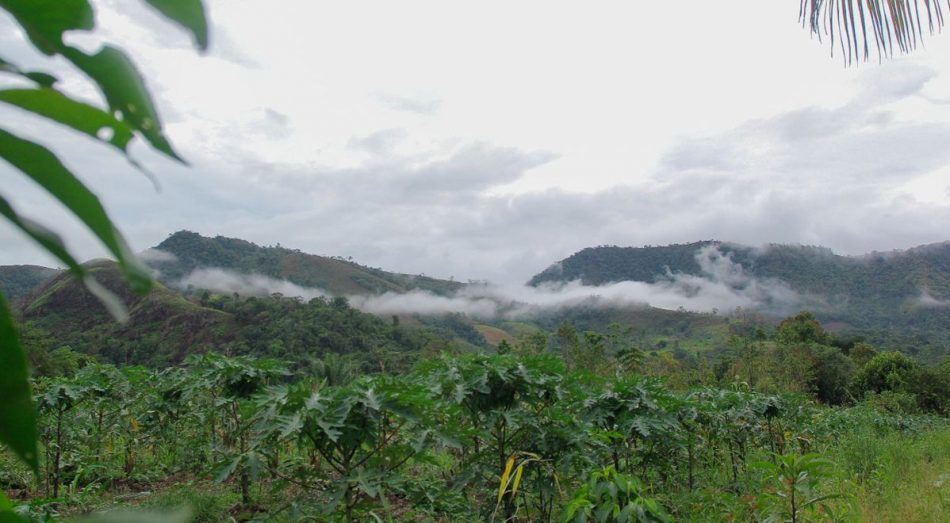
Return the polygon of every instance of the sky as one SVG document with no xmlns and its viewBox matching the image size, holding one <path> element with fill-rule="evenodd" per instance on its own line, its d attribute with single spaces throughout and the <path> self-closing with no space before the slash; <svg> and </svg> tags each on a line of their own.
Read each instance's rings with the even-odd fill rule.
<svg viewBox="0 0 950 523">
<path fill-rule="evenodd" d="M 89 51 L 108 41 L 127 50 L 145 76 L 173 145 L 190 165 L 179 165 L 137 142 L 132 154 L 153 173 L 159 187 L 106 147 L 6 106 L 0 107 L 3 127 L 48 146 L 96 192 L 134 249 L 147 249 L 181 229 L 338 256 L 390 271 L 516 284 L 584 247 L 600 245 L 657 245 L 715 239 L 746 244 L 793 243 L 827 246 L 844 255 L 898 249 L 950 239 L 950 35 L 936 36 L 911 55 L 849 68 L 798 23 L 798 1 L 669 2 L 437 1 L 348 2 L 208 0 L 213 45 L 207 54 L 196 52 L 187 34 L 138 2 L 97 0 L 97 32 L 70 35 L 68 41 Z M 6 164 L 1 164 L 0 191 L 21 212 L 59 231 L 80 259 L 101 256 L 106 252 L 64 209 Z M 58 59 L 51 60 L 34 53 L 10 18 L 0 12 L 0 46 L 7 61 L 60 74 L 63 91 L 101 105 L 93 87 Z M 6 223 L 0 223 L 0 264 L 57 264 Z"/>
</svg>

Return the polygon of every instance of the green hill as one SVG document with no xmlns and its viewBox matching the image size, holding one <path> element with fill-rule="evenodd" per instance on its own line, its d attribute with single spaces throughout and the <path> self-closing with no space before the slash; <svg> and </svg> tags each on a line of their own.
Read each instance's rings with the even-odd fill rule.
<svg viewBox="0 0 950 523">
<path fill-rule="evenodd" d="M 462 287 L 461 283 L 422 276 L 394 273 L 360 265 L 351 261 L 338 258 L 314 255 L 278 246 L 272 247 L 263 247 L 244 240 L 219 236 L 212 238 L 188 231 L 180 231 L 173 234 L 154 248 L 159 251 L 172 255 L 173 259 L 149 262 L 160 271 L 160 279 L 169 284 L 177 282 L 198 268 L 220 268 L 246 275 L 255 274 L 285 280 L 304 287 L 315 287 L 334 295 L 377 294 L 388 292 L 405 292 L 418 289 L 441 295 L 449 294 Z"/>
<path fill-rule="evenodd" d="M 349 306 L 345 298 L 303 300 L 280 297 L 240 297 L 205 293 L 191 298 L 160 284 L 144 297 L 129 292 L 114 262 L 100 260 L 85 264 L 88 271 L 102 284 L 117 294 L 128 307 L 131 318 L 124 324 L 117 323 L 88 291 L 68 273 L 62 273 L 42 285 L 20 303 L 19 320 L 48 333 L 51 347 L 67 346 L 102 360 L 122 364 L 142 364 L 159 367 L 179 363 L 189 354 L 213 350 L 224 353 L 274 357 L 289 361 L 296 368 L 306 369 L 329 353 L 345 356 L 366 371 L 382 368 L 406 368 L 425 352 L 468 346 L 448 330 L 422 325 L 403 325 L 361 312 Z"/>
</svg>

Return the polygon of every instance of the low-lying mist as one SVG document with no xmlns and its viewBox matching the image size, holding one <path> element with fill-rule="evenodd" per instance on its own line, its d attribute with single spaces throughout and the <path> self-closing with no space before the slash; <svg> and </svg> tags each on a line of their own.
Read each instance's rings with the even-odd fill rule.
<svg viewBox="0 0 950 523">
<path fill-rule="evenodd" d="M 697 250 L 696 256 L 701 275 L 667 272 L 657 277 L 655 282 L 626 281 L 596 286 L 585 285 L 578 281 L 536 287 L 483 284 L 469 285 L 450 296 L 442 296 L 419 290 L 403 293 L 388 292 L 380 295 L 346 295 L 351 305 L 365 312 L 376 314 L 411 314 L 436 315 L 448 313 L 460 313 L 479 319 L 518 319 L 579 305 L 608 308 L 649 307 L 697 312 L 732 311 L 738 307 L 779 314 L 795 310 L 801 302 L 800 296 L 782 281 L 755 278 L 714 245 Z M 178 287 L 191 287 L 245 295 L 267 295 L 278 293 L 284 296 L 309 299 L 331 295 L 322 289 L 300 286 L 287 281 L 260 275 L 246 275 L 217 268 L 203 268 L 194 271 L 176 283 Z"/>
<path fill-rule="evenodd" d="M 300 286 L 286 280 L 277 279 L 259 274 L 243 274 L 219 268 L 200 268 L 193 271 L 183 278 L 177 281 L 173 286 L 185 289 L 190 287 L 230 294 L 236 293 L 245 296 L 265 296 L 277 293 L 289 297 L 298 297 L 307 300 L 330 295 L 324 291 L 317 288 Z"/>
</svg>

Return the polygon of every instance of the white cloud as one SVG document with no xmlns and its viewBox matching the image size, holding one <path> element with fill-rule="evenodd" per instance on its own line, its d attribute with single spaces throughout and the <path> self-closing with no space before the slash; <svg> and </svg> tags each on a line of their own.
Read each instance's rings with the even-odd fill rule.
<svg viewBox="0 0 950 523">
<path fill-rule="evenodd" d="M 245 275 L 224 269 L 216 268 L 200 268 L 194 270 L 173 285 L 180 288 L 191 287 L 210 290 L 228 294 L 235 293 L 246 296 L 266 296 L 278 293 L 287 297 L 299 297 L 307 300 L 328 295 L 325 291 L 316 288 L 300 286 L 285 280 L 277 279 L 258 274 Z"/>
<path fill-rule="evenodd" d="M 945 239 L 950 207 L 946 184 L 950 111 L 947 103 L 950 36 L 928 38 L 928 49 L 879 65 L 845 70 L 799 27 L 788 7 L 758 0 L 690 4 L 691 16 L 683 17 L 681 4 L 664 2 L 572 4 L 486 1 L 462 7 L 429 1 L 325 4 L 292 0 L 268 7 L 264 18 L 257 3 L 222 0 L 208 2 L 215 37 L 209 56 L 190 50 L 188 36 L 141 5 L 108 0 L 99 17 L 104 36 L 127 48 L 149 81 L 172 139 L 193 167 L 187 169 L 158 157 L 139 143 L 132 151 L 160 178 L 161 193 L 107 149 L 0 107 L 3 124 L 53 147 L 99 195 L 135 247 L 147 248 L 179 228 L 243 238 L 263 244 L 279 243 L 309 252 L 352 257 L 362 263 L 401 272 L 491 280 L 514 287 L 541 269 L 583 247 L 600 244 L 664 244 L 714 238 L 756 245 L 771 242 L 822 244 L 844 253 L 901 248 Z M 58 206 L 2 164 L 3 192 L 26 214 L 58 227 L 81 258 L 102 256 L 102 247 Z M 60 73 L 63 64 L 32 53 L 9 19 L 0 16 L 0 36 L 5 58 Z M 0 263 L 50 262 L 8 226 L 0 223 Z M 64 88 L 94 101 L 94 93 L 80 76 L 66 74 Z"/>
<path fill-rule="evenodd" d="M 950 300 L 943 300 L 933 297 L 925 288 L 915 302 L 918 306 L 926 308 L 935 308 L 950 307 Z"/>
<path fill-rule="evenodd" d="M 141 260 L 147 263 L 165 263 L 177 261 L 177 256 L 172 253 L 154 248 L 150 248 L 138 253 L 138 256 Z"/>
</svg>

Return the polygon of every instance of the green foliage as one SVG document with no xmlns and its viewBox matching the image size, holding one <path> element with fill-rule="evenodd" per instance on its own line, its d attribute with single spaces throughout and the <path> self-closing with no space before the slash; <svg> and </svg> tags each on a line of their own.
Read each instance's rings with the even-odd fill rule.
<svg viewBox="0 0 950 523">
<path fill-rule="evenodd" d="M 819 494 L 819 486 L 822 480 L 828 478 L 833 473 L 833 463 L 814 454 L 796 455 L 792 454 L 778 457 L 776 462 L 759 462 L 751 465 L 766 472 L 766 481 L 773 485 L 761 497 L 764 501 L 763 511 L 767 516 L 764 521 L 789 521 L 793 523 L 816 519 L 819 514 L 830 512 L 827 500 L 834 498 L 836 494 Z"/>
<path fill-rule="evenodd" d="M 662 505 L 655 500 L 644 495 L 646 489 L 637 478 L 619 473 L 609 466 L 593 473 L 588 481 L 580 487 L 566 507 L 562 520 L 566 522 L 576 522 L 581 523 L 591 521 L 600 523 L 657 522 L 666 522 L 672 520 Z"/>
<path fill-rule="evenodd" d="M 826 344 L 830 341 L 829 337 L 813 314 L 807 311 L 802 311 L 794 316 L 787 318 L 781 322 L 777 328 L 775 338 L 781 344 L 789 345 L 792 344 Z"/>
<path fill-rule="evenodd" d="M 817 346 L 812 350 L 815 358 L 814 363 L 815 394 L 818 399 L 826 403 L 839 405 L 847 402 L 849 398 L 848 385 L 855 368 L 854 363 L 837 348 L 824 346 Z"/>
<path fill-rule="evenodd" d="M 906 356 L 898 352 L 885 352 L 874 357 L 861 369 L 855 375 L 852 387 L 854 393 L 860 397 L 870 392 L 879 393 L 886 391 L 904 392 L 908 391 L 909 381 L 916 366 L 913 361 Z"/>
</svg>

